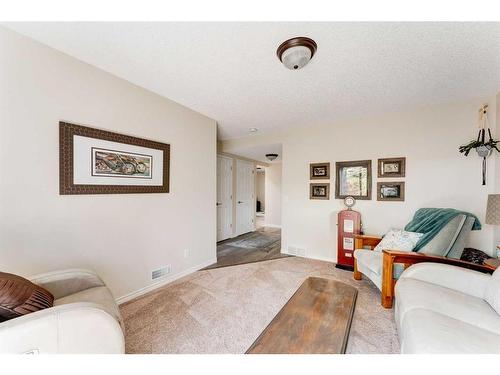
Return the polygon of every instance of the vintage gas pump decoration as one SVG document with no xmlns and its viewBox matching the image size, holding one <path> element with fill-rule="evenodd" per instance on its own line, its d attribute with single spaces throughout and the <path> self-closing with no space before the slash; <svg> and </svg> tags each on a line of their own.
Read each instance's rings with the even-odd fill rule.
<svg viewBox="0 0 500 375">
<path fill-rule="evenodd" d="M 486 159 L 494 149 L 499 152 L 500 151 L 497 147 L 498 141 L 492 138 L 488 116 L 488 105 L 486 103 L 480 107 L 478 114 L 478 124 L 479 130 L 477 139 L 459 147 L 459 151 L 467 157 L 472 149 L 475 149 L 478 155 L 483 159 L 482 164 L 482 185 L 486 185 Z M 486 132 L 487 131 L 488 139 L 486 142 Z"/>
<path fill-rule="evenodd" d="M 355 211 L 351 208 L 355 203 L 355 199 L 349 196 L 344 199 L 344 203 L 347 207 L 347 209 L 343 210 L 338 213 L 338 258 L 336 267 L 344 269 L 353 270 L 354 262 L 353 252 L 354 254 L 355 235 L 361 233 L 361 216 L 359 212 Z"/>
</svg>

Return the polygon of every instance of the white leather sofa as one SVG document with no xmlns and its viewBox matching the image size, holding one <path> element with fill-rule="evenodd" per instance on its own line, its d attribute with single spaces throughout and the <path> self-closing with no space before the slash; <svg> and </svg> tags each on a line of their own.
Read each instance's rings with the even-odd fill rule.
<svg viewBox="0 0 500 375">
<path fill-rule="evenodd" d="M 448 265 L 432 263 L 420 263 L 405 270 L 396 284 L 395 316 L 402 353 L 500 353 L 500 268 L 492 275 Z"/>
<path fill-rule="evenodd" d="M 0 323 L 0 353 L 124 353 L 124 339 L 120 311 L 110 291 L 96 274 L 87 270 L 66 270 L 42 274 L 29 278 L 32 282 L 45 288 L 54 295 L 54 306 L 49 308 L 19 317 Z"/>
</svg>

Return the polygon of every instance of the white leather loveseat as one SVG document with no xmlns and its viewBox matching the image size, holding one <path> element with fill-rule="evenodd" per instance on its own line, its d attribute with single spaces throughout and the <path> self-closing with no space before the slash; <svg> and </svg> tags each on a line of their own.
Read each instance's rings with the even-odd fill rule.
<svg viewBox="0 0 500 375">
<path fill-rule="evenodd" d="M 124 353 L 124 339 L 119 309 L 110 291 L 96 274 L 87 270 L 66 270 L 47 273 L 28 278 L 34 283 L 43 287 L 52 293 L 54 297 L 54 306 L 50 308 L 19 317 L 0 323 L 0 353 Z"/>
<path fill-rule="evenodd" d="M 492 275 L 448 265 L 433 263 L 421 263 L 412 266 L 405 270 L 396 284 L 395 315 L 402 353 L 500 353 L 500 268 Z"/>
</svg>

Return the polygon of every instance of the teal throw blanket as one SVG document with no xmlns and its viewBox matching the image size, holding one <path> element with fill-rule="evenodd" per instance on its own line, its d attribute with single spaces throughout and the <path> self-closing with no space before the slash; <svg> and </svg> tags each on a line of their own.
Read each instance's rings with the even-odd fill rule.
<svg viewBox="0 0 500 375">
<path fill-rule="evenodd" d="M 415 247 L 413 251 L 418 251 L 436 236 L 447 223 L 458 215 L 463 214 L 469 217 L 474 217 L 475 221 L 471 230 L 481 230 L 481 224 L 478 218 L 473 214 L 466 212 L 448 208 L 422 208 L 417 210 L 412 220 L 405 226 L 404 230 L 412 232 L 422 233 L 424 234 Z"/>
</svg>

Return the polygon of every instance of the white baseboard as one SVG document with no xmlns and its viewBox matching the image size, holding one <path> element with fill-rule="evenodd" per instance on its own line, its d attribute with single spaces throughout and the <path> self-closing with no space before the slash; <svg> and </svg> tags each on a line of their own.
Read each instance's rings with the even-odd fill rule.
<svg viewBox="0 0 500 375">
<path fill-rule="evenodd" d="M 264 227 L 277 228 L 281 229 L 283 227 L 280 225 L 270 224 L 264 223 Z"/>
<path fill-rule="evenodd" d="M 332 263 L 336 263 L 336 260 L 330 257 L 326 257 L 311 255 L 306 255 L 304 256 L 295 254 L 291 254 L 283 250 L 282 249 L 281 253 L 293 256 L 311 259 L 323 261 Z"/>
<path fill-rule="evenodd" d="M 122 304 L 147 293 L 153 290 L 163 286 L 174 281 L 197 271 L 208 266 L 217 262 L 216 258 L 206 261 L 202 263 L 195 266 L 189 268 L 183 271 L 165 278 L 160 281 L 154 283 L 142 288 L 122 296 L 116 299 L 117 304 Z"/>
</svg>

